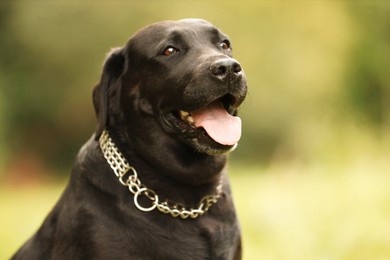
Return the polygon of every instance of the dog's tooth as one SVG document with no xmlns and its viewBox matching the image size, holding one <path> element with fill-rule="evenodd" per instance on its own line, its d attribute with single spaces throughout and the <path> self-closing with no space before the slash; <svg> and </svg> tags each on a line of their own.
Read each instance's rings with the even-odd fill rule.
<svg viewBox="0 0 390 260">
<path fill-rule="evenodd" d="M 188 123 L 192 124 L 196 123 L 195 122 L 192 116 L 190 115 L 188 115 L 188 117 L 186 119 Z"/>
<path fill-rule="evenodd" d="M 179 113 L 180 111 L 180 115 L 181 119 L 185 120 L 189 115 L 189 112 L 184 111 L 180 110 Z"/>
</svg>

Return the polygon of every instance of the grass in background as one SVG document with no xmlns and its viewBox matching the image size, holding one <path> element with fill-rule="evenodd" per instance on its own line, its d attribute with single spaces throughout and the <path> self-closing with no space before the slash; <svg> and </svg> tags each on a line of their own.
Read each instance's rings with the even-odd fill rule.
<svg viewBox="0 0 390 260">
<path fill-rule="evenodd" d="M 244 251 L 244 260 L 269 259 L 372 259 L 390 259 L 390 190 L 387 185 L 390 183 L 389 164 L 386 160 L 377 159 L 376 161 L 361 162 L 344 167 L 340 167 L 327 170 L 323 167 L 307 167 L 295 166 L 265 169 L 231 166 L 231 181 L 243 231 Z M 39 226 L 62 192 L 65 182 L 52 185 L 22 188 L 1 187 L 0 194 L 1 213 L 0 218 L 0 259 L 7 259 Z"/>
<path fill-rule="evenodd" d="M 256 169 L 231 169 L 236 173 L 232 179 L 233 190 L 243 229 L 245 259 L 251 260 L 260 259 L 309 259 L 390 259 L 390 190 L 388 186 L 390 182 L 389 165 L 385 160 L 378 160 L 367 163 L 360 163 L 327 171 L 326 167 L 310 168 L 294 167 L 274 169 L 263 171 Z"/>
<path fill-rule="evenodd" d="M 40 185 L 28 187 L 16 187 L 14 188 L 0 185 L 0 208 L 1 212 L 0 217 L 0 259 L 9 259 L 12 255 L 39 227 L 58 199 L 66 183 L 54 183 L 49 185 Z"/>
</svg>

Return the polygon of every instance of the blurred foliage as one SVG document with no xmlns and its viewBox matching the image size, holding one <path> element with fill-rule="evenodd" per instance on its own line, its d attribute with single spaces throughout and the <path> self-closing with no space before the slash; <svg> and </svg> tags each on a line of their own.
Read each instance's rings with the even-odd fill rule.
<svg viewBox="0 0 390 260">
<path fill-rule="evenodd" d="M 387 130 L 390 125 L 390 75 L 389 71 L 390 63 L 390 4 L 375 8 L 358 5 L 354 12 L 357 22 L 356 22 L 360 29 L 357 42 L 352 50 L 349 60 L 351 65 L 347 77 L 346 86 L 347 84 L 346 94 L 349 102 L 361 118 L 371 124 L 376 128 Z"/>
<path fill-rule="evenodd" d="M 248 77 L 250 92 L 240 113 L 244 123 L 244 134 L 238 150 L 232 154 L 232 162 L 253 163 L 268 165 L 283 163 L 338 163 L 353 158 L 358 151 L 365 150 L 368 143 L 374 151 L 388 152 L 390 120 L 390 75 L 388 71 L 390 59 L 390 5 L 385 1 L 156 1 L 6 1 L 0 3 L 0 167 L 12 173 L 25 163 L 21 170 L 40 170 L 51 167 L 68 169 L 80 146 L 94 132 L 95 118 L 91 100 L 91 90 L 100 77 L 101 65 L 106 52 L 112 47 L 124 45 L 131 34 L 141 27 L 160 20 L 196 17 L 210 20 L 232 38 L 235 57 L 241 62 Z"/>
</svg>

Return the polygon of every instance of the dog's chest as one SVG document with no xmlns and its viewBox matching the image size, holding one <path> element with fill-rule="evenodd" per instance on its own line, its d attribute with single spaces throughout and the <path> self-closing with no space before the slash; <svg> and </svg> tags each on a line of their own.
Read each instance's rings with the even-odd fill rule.
<svg viewBox="0 0 390 260">
<path fill-rule="evenodd" d="M 190 220 L 172 219 L 169 224 L 162 224 L 154 225 L 149 222 L 149 225 L 142 225 L 142 229 L 134 230 L 134 225 L 130 238 L 128 231 L 122 230 L 123 239 L 119 239 L 119 241 L 128 241 L 129 257 L 134 257 L 134 253 L 141 259 L 186 259 L 190 260 L 211 259 L 232 259 L 237 246 L 238 236 L 238 230 L 236 230 L 236 225 L 229 225 L 220 221 L 196 221 Z M 118 240 L 118 231 L 115 235 L 117 242 Z M 171 224 L 176 222 L 180 224 Z"/>
<path fill-rule="evenodd" d="M 173 227 L 161 229 L 159 233 L 160 241 L 161 243 L 168 234 L 170 237 L 166 245 L 170 250 L 167 251 L 171 254 L 167 259 L 211 259 L 215 260 L 220 259 L 233 259 L 239 238 L 239 231 L 236 223 L 229 223 L 224 221 L 223 217 L 217 220 L 213 218 L 208 218 L 204 215 L 203 218 L 197 221 L 176 219 L 175 221 L 186 222 Z"/>
</svg>

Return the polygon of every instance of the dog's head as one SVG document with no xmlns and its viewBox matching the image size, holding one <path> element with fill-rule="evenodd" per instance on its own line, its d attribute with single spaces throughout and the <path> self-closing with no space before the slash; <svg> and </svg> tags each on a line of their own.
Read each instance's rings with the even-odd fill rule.
<svg viewBox="0 0 390 260">
<path fill-rule="evenodd" d="M 224 161 L 224 154 L 230 151 L 236 146 L 241 134 L 241 122 L 237 116 L 237 109 L 246 96 L 247 90 L 245 75 L 238 61 L 232 58 L 232 47 L 228 37 L 207 21 L 195 19 L 187 19 L 178 21 L 166 21 L 150 25 L 137 32 L 123 48 L 116 48 L 108 56 L 104 64 L 102 78 L 94 92 L 94 104 L 98 119 L 97 138 L 105 128 L 115 132 L 129 145 L 140 149 L 144 147 L 160 153 L 176 153 L 176 158 L 182 157 L 186 160 L 186 153 L 202 158 L 216 157 L 218 161 Z M 166 155 L 160 155 L 163 160 Z"/>
</svg>

